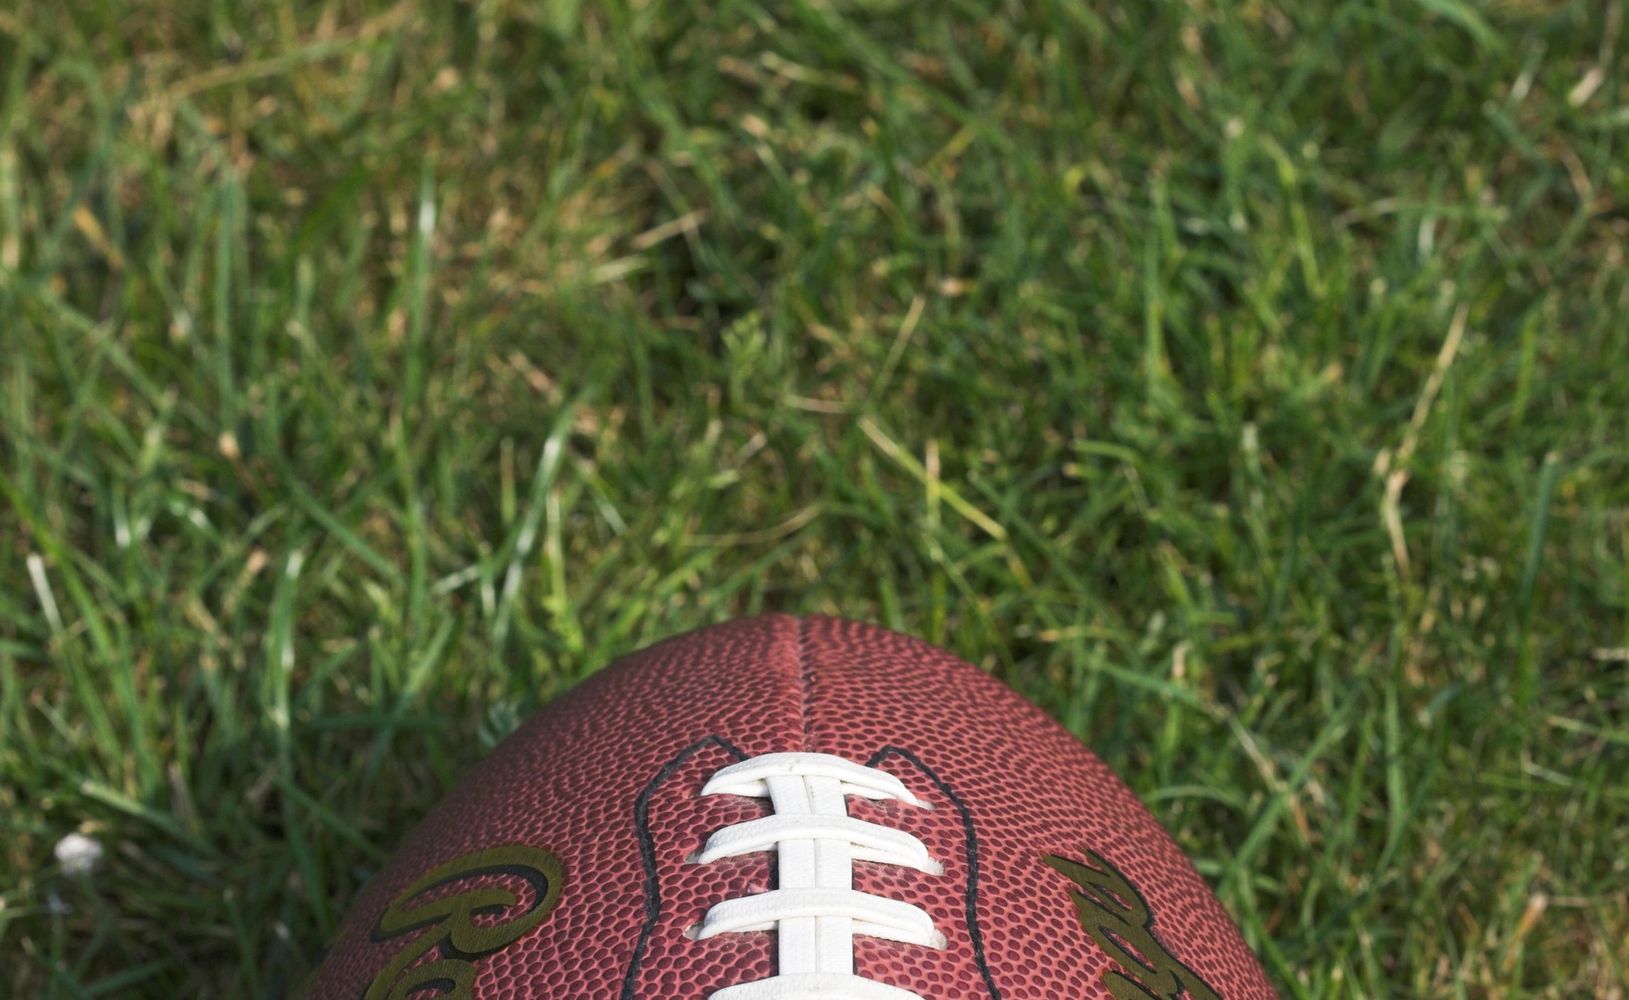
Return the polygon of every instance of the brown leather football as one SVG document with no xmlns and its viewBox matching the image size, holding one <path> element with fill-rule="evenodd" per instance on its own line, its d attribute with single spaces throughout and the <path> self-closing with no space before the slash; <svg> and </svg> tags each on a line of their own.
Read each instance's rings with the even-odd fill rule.
<svg viewBox="0 0 1629 1000">
<path fill-rule="evenodd" d="M 499 746 L 408 839 L 357 900 L 311 985 L 319 998 L 549 998 L 555 1000 L 900 1000 L 1272 997 L 1268 980 L 1205 883 L 1135 796 L 1078 741 L 1001 683 L 937 648 L 880 628 L 831 619 L 773 615 L 721 625 L 665 641 L 617 662 L 544 710 Z"/>
</svg>

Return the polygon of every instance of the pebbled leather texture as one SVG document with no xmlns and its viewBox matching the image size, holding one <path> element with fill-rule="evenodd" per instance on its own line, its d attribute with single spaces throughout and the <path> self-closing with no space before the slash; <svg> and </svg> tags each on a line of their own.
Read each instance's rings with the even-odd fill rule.
<svg viewBox="0 0 1629 1000">
<path fill-rule="evenodd" d="M 768 813 L 762 800 L 697 794 L 712 772 L 745 757 L 790 750 L 829 753 L 890 771 L 933 810 L 849 798 L 849 814 L 917 835 L 946 870 L 938 876 L 863 861 L 854 864 L 854 888 L 925 908 L 948 943 L 943 951 L 859 936 L 855 944 L 857 974 L 937 1000 L 970 998 L 1272 997 L 1266 977 L 1205 883 L 1135 796 L 1078 741 L 1001 683 L 941 650 L 886 629 L 833 619 L 772 615 L 715 626 L 668 640 L 621 659 L 539 713 L 497 748 L 415 831 L 357 900 L 310 989 L 314 998 L 437 997 L 464 986 L 478 998 L 703 1000 L 720 989 L 774 974 L 774 933 L 734 933 L 697 941 L 686 934 L 715 902 L 772 888 L 775 859 L 764 853 L 700 865 L 687 860 L 715 829 Z M 471 875 L 420 888 L 428 871 L 460 871 L 461 859 L 511 845 L 546 849 L 561 862 L 560 895 L 534 927 L 543 889 L 536 874 L 469 862 Z M 1085 862 L 1089 850 L 1114 870 L 1106 882 L 1084 887 L 1049 857 Z M 425 917 L 396 920 L 381 934 L 383 916 L 406 909 Z M 509 942 L 503 927 L 528 928 Z"/>
</svg>

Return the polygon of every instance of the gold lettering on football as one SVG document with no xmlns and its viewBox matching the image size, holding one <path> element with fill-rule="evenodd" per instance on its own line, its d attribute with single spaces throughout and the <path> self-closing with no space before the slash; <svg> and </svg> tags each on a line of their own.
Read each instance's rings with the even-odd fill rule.
<svg viewBox="0 0 1629 1000">
<path fill-rule="evenodd" d="M 1154 917 L 1146 901 L 1131 882 L 1104 857 L 1084 847 L 1085 862 L 1054 855 L 1045 857 L 1043 862 L 1071 880 L 1077 887 L 1070 892 L 1082 928 L 1121 968 L 1104 973 L 1104 988 L 1117 1000 L 1166 1000 L 1220 1000 L 1216 991 L 1174 956 L 1154 935 Z"/>
<path fill-rule="evenodd" d="M 374 941 L 385 941 L 420 929 L 425 932 L 412 939 L 372 980 L 364 1000 L 403 1000 L 420 991 L 435 990 L 446 999 L 471 997 L 477 960 L 503 949 L 536 928 L 559 905 L 564 879 L 564 867 L 557 855 L 545 849 L 520 845 L 505 845 L 468 853 L 434 868 L 398 894 L 378 920 L 373 932 Z M 494 878 L 447 893 L 434 893 L 438 888 L 479 879 L 485 876 L 505 876 L 527 882 L 530 892 L 520 893 Z"/>
</svg>

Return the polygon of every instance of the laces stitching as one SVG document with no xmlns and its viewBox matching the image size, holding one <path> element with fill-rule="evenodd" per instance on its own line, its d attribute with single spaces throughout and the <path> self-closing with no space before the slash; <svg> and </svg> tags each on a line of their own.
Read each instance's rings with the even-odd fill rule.
<svg viewBox="0 0 1629 1000">
<path fill-rule="evenodd" d="M 912 794 L 894 775 L 829 754 L 781 753 L 756 757 L 722 768 L 703 786 L 702 795 L 733 795 L 770 799 L 773 814 L 717 830 L 690 860 L 699 864 L 766 850 L 776 852 L 777 888 L 715 904 L 692 934 L 700 940 L 727 933 L 774 931 L 778 940 L 778 974 L 759 981 L 731 986 L 712 994 L 710 1000 L 922 1000 L 918 994 L 854 975 L 854 938 L 857 934 L 940 950 L 947 944 L 925 909 L 853 889 L 853 862 L 867 861 L 900 866 L 936 876 L 943 872 L 919 837 L 847 815 L 846 796 L 932 808 Z"/>
</svg>

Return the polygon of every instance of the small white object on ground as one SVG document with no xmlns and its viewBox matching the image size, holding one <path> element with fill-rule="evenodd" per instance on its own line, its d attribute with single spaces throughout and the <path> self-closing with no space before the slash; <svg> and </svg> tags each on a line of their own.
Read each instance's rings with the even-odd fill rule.
<svg viewBox="0 0 1629 1000">
<path fill-rule="evenodd" d="M 54 849 L 55 857 L 61 865 L 64 873 L 71 876 L 83 876 L 92 873 L 102 860 L 104 853 L 103 845 L 97 839 L 75 832 L 66 835 L 57 842 Z"/>
</svg>

